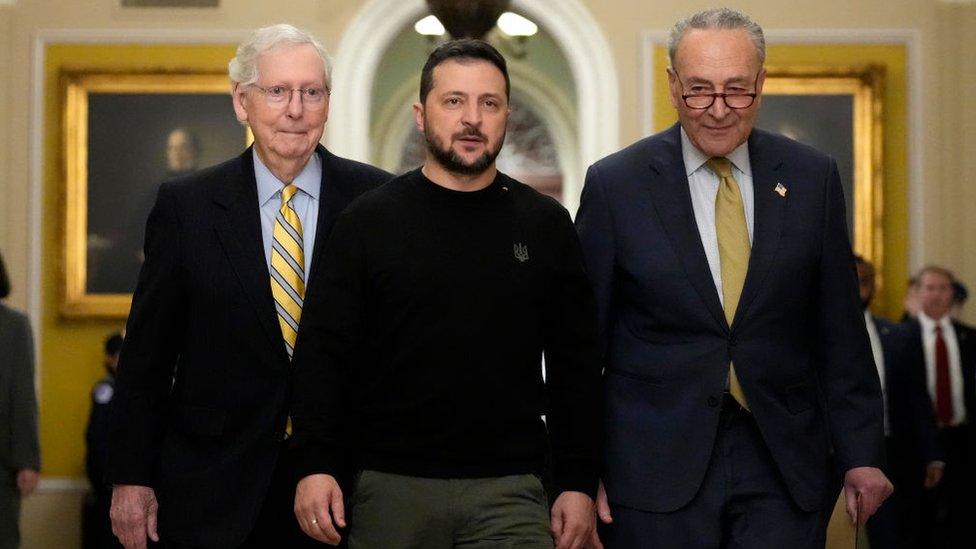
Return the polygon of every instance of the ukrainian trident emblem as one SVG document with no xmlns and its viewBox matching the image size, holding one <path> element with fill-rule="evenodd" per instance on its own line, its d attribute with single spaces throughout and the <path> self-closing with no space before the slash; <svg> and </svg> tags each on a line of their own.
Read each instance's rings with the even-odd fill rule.
<svg viewBox="0 0 976 549">
<path fill-rule="evenodd" d="M 528 261 L 529 257 L 528 250 L 527 246 L 523 243 L 515 243 L 513 246 L 514 253 L 514 257 L 520 262 L 524 262 Z"/>
</svg>

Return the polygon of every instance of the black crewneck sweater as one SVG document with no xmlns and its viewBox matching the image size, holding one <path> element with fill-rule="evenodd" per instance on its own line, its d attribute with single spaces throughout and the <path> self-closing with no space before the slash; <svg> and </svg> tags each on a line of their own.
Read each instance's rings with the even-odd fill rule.
<svg viewBox="0 0 976 549">
<path fill-rule="evenodd" d="M 552 200 L 500 173 L 488 188 L 471 192 L 452 191 L 430 181 L 417 169 L 358 199 L 339 217 L 308 291 L 294 361 L 294 447 L 300 475 L 341 472 L 343 466 L 433 478 L 474 478 L 541 471 L 550 450 L 555 489 L 595 493 L 600 435 L 600 381 L 594 300 L 583 270 L 577 237 L 568 213 Z M 545 349 L 546 381 L 540 363 Z"/>
</svg>

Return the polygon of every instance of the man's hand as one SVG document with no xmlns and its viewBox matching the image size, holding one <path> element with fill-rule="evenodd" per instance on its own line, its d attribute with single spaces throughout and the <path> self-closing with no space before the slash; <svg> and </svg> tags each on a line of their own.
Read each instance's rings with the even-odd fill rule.
<svg viewBox="0 0 976 549">
<path fill-rule="evenodd" d="M 942 479 L 944 473 L 945 463 L 938 461 L 927 463 L 925 472 L 924 487 L 927 489 L 932 489 L 939 485 Z"/>
<path fill-rule="evenodd" d="M 159 541 L 157 530 L 157 518 L 158 504 L 153 489 L 147 486 L 131 485 L 116 485 L 113 490 L 110 514 L 112 525 L 112 531 L 126 549 L 143 549 L 147 547 L 147 536 L 154 542 Z"/>
<path fill-rule="evenodd" d="M 844 486 L 846 501 L 847 512 L 853 521 L 857 520 L 862 526 L 873 515 L 884 501 L 893 492 L 893 486 L 881 470 L 873 467 L 857 467 L 847 471 L 845 475 Z M 858 496 L 860 496 L 860 510 L 858 513 Z"/>
<path fill-rule="evenodd" d="M 580 549 L 591 537 L 595 530 L 594 507 L 593 500 L 583 492 L 569 491 L 564 491 L 557 498 L 551 510 L 551 524 L 553 536 L 556 543 L 556 549 Z"/>
<path fill-rule="evenodd" d="M 596 502 L 596 513 L 599 520 L 605 524 L 611 524 L 613 520 L 611 515 L 607 496 L 603 482 L 600 480 Z M 587 549 L 605 549 L 600 539 L 596 527 L 584 547 Z"/>
<path fill-rule="evenodd" d="M 332 545 L 337 545 L 342 540 L 337 528 L 345 528 L 343 494 L 336 480 L 333 476 L 325 474 L 313 474 L 303 478 L 297 485 L 294 507 L 294 511 L 300 526 L 305 533 L 316 540 Z"/>
<path fill-rule="evenodd" d="M 25 497 L 31 494 L 37 486 L 39 478 L 39 472 L 31 469 L 22 469 L 18 472 L 16 480 L 18 488 L 22 497 Z"/>
</svg>

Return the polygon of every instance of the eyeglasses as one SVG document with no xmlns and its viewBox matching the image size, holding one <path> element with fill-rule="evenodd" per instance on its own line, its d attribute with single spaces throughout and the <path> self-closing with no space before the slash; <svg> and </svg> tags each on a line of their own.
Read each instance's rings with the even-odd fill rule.
<svg viewBox="0 0 976 549">
<path fill-rule="evenodd" d="M 743 109 L 752 106 L 758 94 L 754 92 L 749 93 L 702 93 L 682 94 L 681 96 L 686 106 L 692 109 L 703 110 L 710 108 L 717 98 L 721 97 L 727 106 L 732 109 Z M 676 70 L 671 68 L 675 75 L 684 93 L 684 86 Z M 756 76 L 753 88 L 757 88 L 760 71 Z"/>
<path fill-rule="evenodd" d="M 284 106 L 290 102 L 293 92 L 299 92 L 301 101 L 305 108 L 312 110 L 324 108 L 326 102 L 325 100 L 331 93 L 327 88 L 311 87 L 290 89 L 283 86 L 278 86 L 262 87 L 255 84 L 250 85 L 263 93 L 269 106 L 276 107 Z"/>
</svg>

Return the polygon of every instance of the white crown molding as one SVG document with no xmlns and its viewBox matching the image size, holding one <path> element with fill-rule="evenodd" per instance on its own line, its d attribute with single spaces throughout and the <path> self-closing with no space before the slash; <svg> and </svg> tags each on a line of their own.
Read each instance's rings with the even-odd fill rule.
<svg viewBox="0 0 976 549">
<path fill-rule="evenodd" d="M 916 29 L 779 29 L 765 32 L 768 44 L 894 44 L 905 45 L 907 54 L 907 126 L 908 194 L 909 198 L 908 211 L 909 236 L 908 267 L 910 271 L 919 267 L 926 257 L 924 238 L 925 230 L 923 210 L 925 202 L 924 190 L 924 145 L 921 132 L 925 118 L 925 104 L 922 97 L 924 74 L 921 47 L 921 32 Z M 640 70 L 641 79 L 639 92 L 641 99 L 640 111 L 642 135 L 653 134 L 655 80 L 658 76 L 653 71 L 653 53 L 655 46 L 667 43 L 668 32 L 663 30 L 645 30 L 641 32 Z"/>
</svg>

